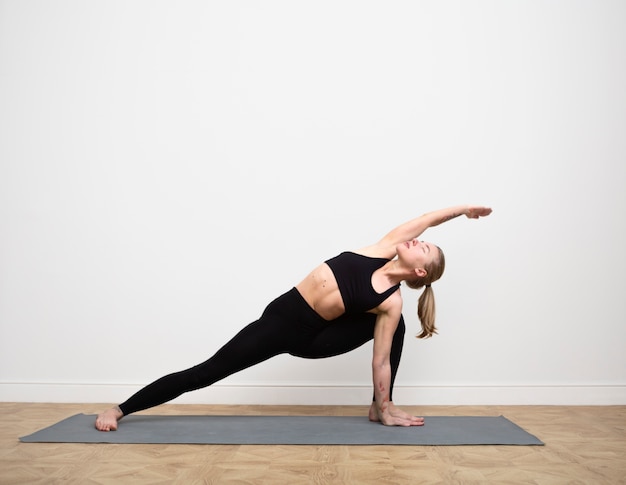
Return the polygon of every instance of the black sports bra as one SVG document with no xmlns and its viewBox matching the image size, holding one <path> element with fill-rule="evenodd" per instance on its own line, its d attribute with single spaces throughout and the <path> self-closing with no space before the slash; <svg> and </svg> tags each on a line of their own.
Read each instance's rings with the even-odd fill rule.
<svg viewBox="0 0 626 485">
<path fill-rule="evenodd" d="M 374 258 L 357 254 L 352 252 L 344 252 L 326 261 L 336 278 L 345 308 L 346 313 L 362 313 L 377 307 L 400 287 L 398 283 L 382 293 L 377 293 L 372 286 L 371 280 L 373 272 L 385 264 L 390 260 L 383 258 Z"/>
</svg>

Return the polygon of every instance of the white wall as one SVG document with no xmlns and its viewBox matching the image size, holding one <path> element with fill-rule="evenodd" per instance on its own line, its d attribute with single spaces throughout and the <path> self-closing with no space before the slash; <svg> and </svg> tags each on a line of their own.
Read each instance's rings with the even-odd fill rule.
<svg viewBox="0 0 626 485">
<path fill-rule="evenodd" d="M 288 1 L 3 1 L 0 9 L 0 401 L 119 401 L 154 378 L 204 360 L 245 324 L 255 319 L 269 301 L 298 282 L 314 265 L 342 250 L 368 245 L 397 224 L 432 209 L 465 202 L 491 204 L 495 213 L 482 221 L 456 220 L 427 232 L 425 238 L 441 245 L 447 254 L 447 275 L 435 285 L 440 335 L 426 342 L 411 338 L 418 330 L 414 291 L 403 289 L 408 333 L 395 398 L 400 403 L 626 404 L 626 307 L 624 296 L 626 229 L 626 3 L 618 1 L 440 2 Z M 187 395 L 178 402 L 367 403 L 370 397 L 370 347 L 324 362 L 281 356 L 202 391 Z"/>
</svg>

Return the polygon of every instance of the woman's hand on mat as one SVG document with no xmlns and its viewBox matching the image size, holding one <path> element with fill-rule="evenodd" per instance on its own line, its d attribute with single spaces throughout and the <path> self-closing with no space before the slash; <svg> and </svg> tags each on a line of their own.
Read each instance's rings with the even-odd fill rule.
<svg viewBox="0 0 626 485">
<path fill-rule="evenodd" d="M 384 412 L 380 412 L 374 402 L 373 402 L 370 408 L 369 415 L 370 421 L 379 422 L 387 426 L 422 426 L 425 420 L 421 417 L 417 417 L 409 414 L 403 411 L 392 403 L 394 402 L 388 402 Z"/>
</svg>

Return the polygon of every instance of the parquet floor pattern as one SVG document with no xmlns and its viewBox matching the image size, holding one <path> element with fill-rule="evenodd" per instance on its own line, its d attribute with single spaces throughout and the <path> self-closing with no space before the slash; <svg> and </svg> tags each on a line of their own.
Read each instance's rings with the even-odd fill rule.
<svg viewBox="0 0 626 485">
<path fill-rule="evenodd" d="M 489 484 L 626 484 L 626 406 L 434 406 L 405 408 L 418 415 L 503 415 L 544 441 L 546 446 L 322 446 L 170 445 L 68 444 L 20 443 L 18 438 L 77 413 L 95 414 L 108 405 L 78 404 L 0 403 L 0 485 L 25 484 L 272 484 Z M 367 406 L 267 406 L 163 405 L 144 414 L 255 414 L 278 415 L 363 415 L 366 420 Z"/>
</svg>

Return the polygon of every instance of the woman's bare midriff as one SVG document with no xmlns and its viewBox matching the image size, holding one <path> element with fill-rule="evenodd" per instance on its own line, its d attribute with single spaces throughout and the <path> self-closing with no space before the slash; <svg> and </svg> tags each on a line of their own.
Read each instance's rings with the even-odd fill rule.
<svg viewBox="0 0 626 485">
<path fill-rule="evenodd" d="M 331 269 L 326 263 L 323 263 L 316 268 L 304 279 L 296 286 L 296 288 L 308 304 L 325 320 L 332 320 L 339 317 L 345 312 L 345 308 L 337 282 Z"/>
</svg>

